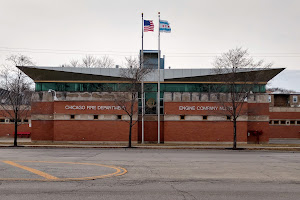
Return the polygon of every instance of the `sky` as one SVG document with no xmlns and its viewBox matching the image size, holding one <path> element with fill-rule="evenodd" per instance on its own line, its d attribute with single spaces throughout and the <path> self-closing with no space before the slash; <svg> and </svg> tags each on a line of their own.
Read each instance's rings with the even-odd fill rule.
<svg viewBox="0 0 300 200">
<path fill-rule="evenodd" d="M 114 60 L 115 64 L 120 65 L 125 64 L 125 57 L 136 56 L 141 48 L 142 22 L 141 13 L 144 13 L 144 19 L 153 20 L 155 32 L 144 32 L 144 49 L 158 49 L 158 12 L 162 13 L 160 19 L 169 21 L 172 31 L 171 33 L 161 33 L 160 44 L 162 55 L 165 55 L 165 67 L 178 68 L 211 68 L 215 57 L 233 48 L 240 47 L 247 49 L 252 57 L 256 60 L 263 59 L 266 63 L 273 62 L 273 66 L 287 69 L 272 80 L 270 86 L 296 90 L 300 92 L 300 25 L 300 0 L 294 0 L 183 0 L 154 0 L 150 1 L 138 0 L 15 0 L 0 0 L 0 64 L 5 62 L 5 58 L 9 55 L 18 53 L 30 56 L 37 66 L 58 66 L 73 60 L 79 60 L 87 54 L 98 56 L 108 56 Z"/>
</svg>

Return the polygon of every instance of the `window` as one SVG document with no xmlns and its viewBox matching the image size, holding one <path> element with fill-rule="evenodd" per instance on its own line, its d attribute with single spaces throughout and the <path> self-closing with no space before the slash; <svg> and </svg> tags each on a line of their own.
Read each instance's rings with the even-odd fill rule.
<svg viewBox="0 0 300 200">
<path fill-rule="evenodd" d="M 184 115 L 180 115 L 180 120 L 185 120 L 185 116 Z"/>
<path fill-rule="evenodd" d="M 271 121 L 270 119 L 269 124 L 272 124 L 272 120 Z"/>
<path fill-rule="evenodd" d="M 207 120 L 208 118 L 207 114 L 206 116 L 205 114 L 203 117 L 203 120 Z"/>
<path fill-rule="evenodd" d="M 272 124 L 279 124 L 279 121 L 278 120 L 274 120 L 274 123 Z"/>
<path fill-rule="evenodd" d="M 291 125 L 295 125 L 296 121 L 295 120 L 291 120 L 290 123 Z"/>
<path fill-rule="evenodd" d="M 300 125 L 300 121 L 297 121 L 297 124 Z"/>
<path fill-rule="evenodd" d="M 226 116 L 227 120 L 231 120 L 231 116 Z"/>
<path fill-rule="evenodd" d="M 14 122 L 14 119 L 12 119 L 8 120 L 12 123 Z"/>
<path fill-rule="evenodd" d="M 131 86 L 126 83 L 72 83 L 68 82 L 64 83 L 48 82 L 43 83 L 36 83 L 36 91 L 47 91 L 50 89 L 57 91 L 70 91 L 68 92 L 83 91 L 81 92 L 88 91 L 92 92 L 99 91 L 126 91 Z M 161 92 L 211 92 L 215 91 L 220 92 L 226 92 L 230 91 L 230 85 L 220 84 L 213 84 L 191 83 L 161 83 Z M 145 86 L 145 92 L 153 92 L 157 91 L 157 84 L 151 83 L 147 83 L 143 86 Z M 253 92 L 265 93 L 265 85 L 255 85 Z M 237 84 L 237 87 L 241 88 L 244 85 Z"/>
<path fill-rule="evenodd" d="M 121 120 L 122 119 L 122 115 L 117 115 L 117 119 Z"/>
<path fill-rule="evenodd" d="M 98 119 L 98 115 L 94 115 L 94 118 L 95 120 Z"/>
<path fill-rule="evenodd" d="M 269 103 L 271 103 L 272 99 L 272 98 L 269 94 L 268 99 Z"/>
<path fill-rule="evenodd" d="M 75 115 L 70 115 L 71 120 L 72 119 L 75 119 Z"/>
<path fill-rule="evenodd" d="M 286 120 L 282 120 L 281 119 L 280 124 L 285 125 L 286 124 Z"/>
<path fill-rule="evenodd" d="M 293 103 L 297 103 L 298 101 L 298 96 L 293 96 Z"/>
<path fill-rule="evenodd" d="M 23 119 L 24 124 L 25 123 L 28 123 L 30 121 L 27 119 Z"/>
<path fill-rule="evenodd" d="M 0 123 L 4 123 L 5 121 L 5 119 L 0 119 Z"/>
</svg>

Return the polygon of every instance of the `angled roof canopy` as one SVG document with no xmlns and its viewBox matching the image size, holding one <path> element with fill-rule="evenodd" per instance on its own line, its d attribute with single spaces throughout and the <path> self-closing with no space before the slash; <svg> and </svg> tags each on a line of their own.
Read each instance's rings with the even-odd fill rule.
<svg viewBox="0 0 300 200">
<path fill-rule="evenodd" d="M 21 70 L 36 82 L 93 82 L 97 81 L 102 82 L 119 82 L 126 81 L 126 78 L 124 78 L 120 75 L 121 69 L 119 68 L 85 68 L 63 67 L 47 67 L 19 66 L 18 68 Z M 164 69 L 160 70 L 161 78 L 161 82 L 197 82 L 201 83 L 210 82 L 223 82 L 231 77 L 231 74 L 227 73 L 218 73 L 214 72 L 214 69 L 203 68 L 201 69 Z M 269 69 L 257 69 L 253 70 L 245 69 L 239 70 L 235 77 L 236 81 L 245 81 L 249 82 L 254 81 L 262 82 L 266 83 L 282 71 L 285 69 L 283 68 L 271 68 Z M 155 70 L 147 76 L 145 82 L 157 82 L 157 70 Z"/>
</svg>

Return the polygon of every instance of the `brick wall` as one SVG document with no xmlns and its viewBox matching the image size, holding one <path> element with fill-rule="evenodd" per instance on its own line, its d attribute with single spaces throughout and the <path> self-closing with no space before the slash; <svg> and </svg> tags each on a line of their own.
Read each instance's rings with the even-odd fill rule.
<svg viewBox="0 0 300 200">
<path fill-rule="evenodd" d="M 53 121 L 51 120 L 32 120 L 32 130 L 31 137 L 32 141 L 40 141 L 38 140 L 45 141 L 52 141 L 53 139 Z"/>
<path fill-rule="evenodd" d="M 14 137 L 15 128 L 13 123 L 6 124 L 4 123 L 0 123 L 0 137 Z M 32 131 L 28 124 L 22 124 L 18 126 L 18 132 L 30 132 Z"/>
<path fill-rule="evenodd" d="M 124 121 L 77 121 L 63 120 L 65 121 L 54 121 L 54 140 L 57 141 L 128 141 L 129 135 L 129 124 Z M 137 141 L 137 125 L 135 125 L 132 130 L 132 141 Z"/>
<path fill-rule="evenodd" d="M 211 122 L 207 121 L 203 122 L 197 121 L 198 122 L 192 121 L 164 121 L 164 138 L 165 142 L 185 142 L 183 141 L 192 142 L 229 142 L 233 141 L 233 123 L 229 121 L 227 122 L 215 122 L 211 121 Z M 247 122 L 237 122 L 237 142 L 247 142 Z"/>
<path fill-rule="evenodd" d="M 158 141 L 158 122 L 156 121 L 145 121 L 144 124 L 144 141 L 147 142 L 152 142 L 154 143 Z M 161 121 L 160 126 L 160 141 L 163 142 L 164 142 L 164 121 Z M 142 140 L 142 121 L 138 122 L 139 133 L 138 136 L 138 141 L 141 142 Z"/>
<path fill-rule="evenodd" d="M 248 128 L 247 126 L 248 132 L 253 131 L 262 131 L 262 135 L 258 136 L 260 137 L 250 134 L 247 139 L 248 143 L 268 143 L 269 141 L 271 131 L 270 130 L 269 122 L 258 121 L 256 122 L 248 122 Z"/>
<path fill-rule="evenodd" d="M 300 112 L 270 112 L 270 119 L 272 124 L 270 124 L 270 138 L 279 138 L 300 139 Z M 284 124 L 274 124 L 274 121 L 283 121 L 286 123 Z M 296 123 L 299 122 L 298 124 L 291 124 L 290 121 L 296 121 Z M 294 107 L 295 111 L 300 110 L 299 109 L 298 107 L 297 110 Z"/>
<path fill-rule="evenodd" d="M 128 141 L 129 135 L 129 125 L 128 121 L 122 120 L 93 120 L 93 115 L 103 114 L 101 115 L 111 114 L 115 115 L 120 114 L 125 114 L 124 110 L 116 109 L 115 102 L 67 102 L 35 102 L 32 107 L 33 111 L 32 132 L 32 140 L 69 141 Z M 55 115 L 60 114 L 68 116 L 73 115 L 87 114 L 92 116 L 91 120 L 79 120 L 67 118 L 64 120 L 56 120 Z M 132 130 L 132 141 L 137 141 L 137 123 Z M 84 106 L 85 110 L 77 109 L 67 109 L 71 106 Z M 113 107 L 105 107 L 104 110 L 102 106 L 115 106 Z M 138 108 L 136 104 L 135 109 Z"/>
<path fill-rule="evenodd" d="M 264 115 L 268 116 L 269 114 L 269 103 L 248 103 L 248 115 L 253 115 L 251 116 L 260 115 Z"/>
<path fill-rule="evenodd" d="M 270 128 L 270 133 L 271 131 L 270 138 L 283 138 L 296 139 L 300 139 L 300 125 L 271 125 Z"/>
<path fill-rule="evenodd" d="M 0 137 L 14 137 L 15 126 L 14 128 L 14 122 L 0 122 Z M 0 118 L 3 119 L 10 120 L 12 115 L 13 117 L 14 115 L 14 114 L 12 110 L 10 111 L 1 111 L 0 109 Z M 31 127 L 29 127 L 29 123 L 23 123 L 19 125 L 18 126 L 18 132 L 31 132 Z M 30 115 L 31 115 L 30 111 L 24 111 L 19 117 L 22 119 L 30 119 Z"/>
</svg>

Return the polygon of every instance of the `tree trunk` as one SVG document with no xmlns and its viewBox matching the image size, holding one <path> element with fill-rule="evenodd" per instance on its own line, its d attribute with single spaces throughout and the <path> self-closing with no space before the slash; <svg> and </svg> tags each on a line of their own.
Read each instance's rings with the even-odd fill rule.
<svg viewBox="0 0 300 200">
<path fill-rule="evenodd" d="M 233 149 L 236 149 L 237 148 L 237 144 L 235 143 L 237 143 L 236 138 L 237 126 L 237 122 L 235 117 L 233 120 L 234 128 L 234 132 L 233 137 L 234 135 L 233 140 Z"/>
<path fill-rule="evenodd" d="M 131 148 L 132 146 L 131 142 L 132 128 L 132 116 L 130 116 L 130 121 L 129 134 L 129 139 L 128 148 Z"/>
<path fill-rule="evenodd" d="M 18 109 L 16 109 L 15 113 L 15 117 L 14 121 L 15 127 L 14 142 L 14 147 L 17 147 L 17 135 L 18 127 L 17 122 L 18 124 L 18 118 L 17 120 L 18 116 L 17 118 L 18 114 Z"/>
</svg>

